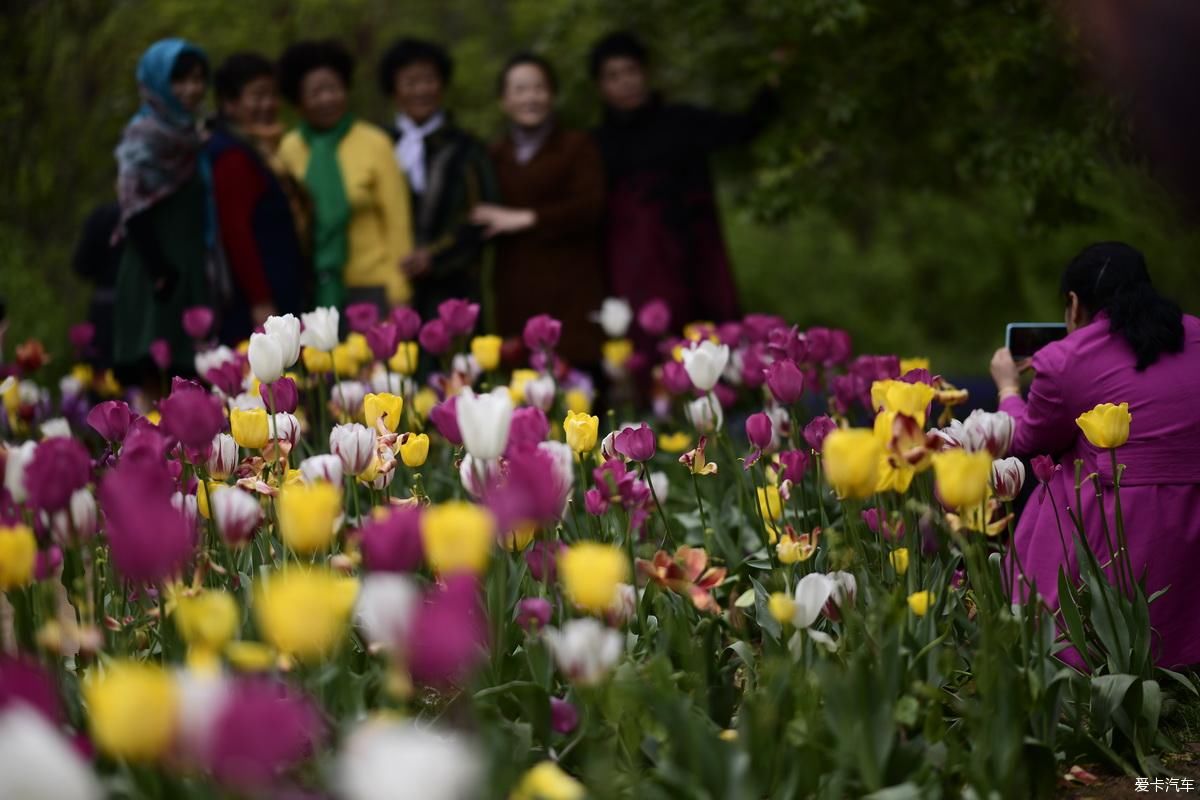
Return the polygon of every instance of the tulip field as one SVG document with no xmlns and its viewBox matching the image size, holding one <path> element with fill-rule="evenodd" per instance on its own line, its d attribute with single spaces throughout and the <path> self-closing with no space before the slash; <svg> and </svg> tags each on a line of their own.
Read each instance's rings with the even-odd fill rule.
<svg viewBox="0 0 1200 800">
<path fill-rule="evenodd" d="M 1169 721 L 1197 696 L 1189 676 L 1157 668 L 1150 656 L 1146 592 L 1121 580 L 1122 560 L 1093 553 L 1064 508 L 1064 539 L 1080 568 L 1059 573 L 1056 607 L 1044 604 L 1008 548 L 1022 486 L 1077 467 L 1037 458 L 1034 470 L 1007 454 L 1014 423 L 1005 413 L 960 412 L 970 399 L 923 360 L 855 353 L 850 333 L 754 314 L 732 324 L 690 323 L 676 336 L 658 303 L 639 309 L 609 299 L 596 317 L 608 339 L 595 375 L 572 368 L 554 354 L 562 324 L 546 315 L 528 320 L 521 342 L 476 334 L 479 306 L 450 300 L 428 321 L 403 308 L 384 318 L 368 305 L 272 318 L 239 349 L 211 344 L 212 312 L 190 308 L 182 322 L 195 344 L 193 377 L 166 374 L 172 354 L 159 352 L 158 391 L 121 388 L 111 373 L 87 367 L 88 328 L 72 330 L 76 360 L 25 341 L 1 388 L 4 480 L 0 513 L 0 798 L 376 798 L 560 800 L 579 798 L 1044 798 L 1107 775 L 1166 776 L 1163 755 L 1177 749 Z M 1079 419 L 1083 434 L 1117 460 L 1131 421 L 1124 406 L 1102 406 Z M 1078 491 L 1120 492 L 1078 473 Z"/>
</svg>

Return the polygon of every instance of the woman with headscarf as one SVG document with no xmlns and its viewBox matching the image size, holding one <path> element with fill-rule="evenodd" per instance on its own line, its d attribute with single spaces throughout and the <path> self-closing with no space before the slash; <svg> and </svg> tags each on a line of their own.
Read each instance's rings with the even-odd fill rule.
<svg viewBox="0 0 1200 800">
<path fill-rule="evenodd" d="M 189 373 L 193 361 L 192 346 L 182 326 L 182 311 L 191 306 L 211 304 L 213 297 L 227 289 L 227 278 L 210 255 L 216 232 L 206 163 L 202 154 L 202 142 L 195 116 L 207 90 L 209 68 L 206 56 L 198 47 L 181 39 L 164 39 L 153 44 L 140 59 L 136 73 L 142 105 L 126 127 L 117 150 L 120 221 L 115 237 L 128 237 L 117 273 L 113 354 L 114 366 L 123 382 L 137 382 L 154 373 L 151 344 L 162 339 L 169 349 L 169 371 Z"/>
<path fill-rule="evenodd" d="M 1013 544 L 1023 592 L 1037 591 L 1052 608 L 1057 606 L 1060 567 L 1071 577 L 1079 574 L 1068 509 L 1081 518 L 1089 546 L 1101 564 L 1119 562 L 1106 521 L 1116 519 L 1113 460 L 1082 433 L 1075 420 L 1101 403 L 1126 404 L 1132 417 L 1127 441 L 1115 451 L 1121 466 L 1120 495 L 1128 555 L 1135 579 L 1143 580 L 1147 595 L 1167 590 L 1148 607 L 1152 624 L 1151 657 L 1164 667 L 1200 664 L 1200 631 L 1194 613 L 1200 595 L 1192 582 L 1193 566 L 1200 558 L 1200 420 L 1194 398 L 1200 394 L 1200 321 L 1155 291 L 1141 253 L 1122 242 L 1089 245 L 1067 267 L 1060 282 L 1068 334 L 1038 351 L 1030 361 L 1035 374 L 1026 399 L 1022 397 L 1018 368 L 1007 348 L 995 352 L 991 366 L 1002 409 L 1015 419 L 1011 451 L 1019 457 L 1050 456 L 1058 466 L 1043 461 L 1039 471 L 1047 489 L 1027 505 L 1016 528 Z M 1104 488 L 1104 502 L 1099 503 L 1089 478 L 1076 507 L 1076 460 L 1083 461 L 1082 475 L 1097 475 Z"/>
<path fill-rule="evenodd" d="M 281 56 L 279 68 L 280 87 L 285 97 L 296 106 L 303 122 L 285 136 L 278 154 L 291 173 L 306 184 L 313 201 L 312 261 L 315 274 L 315 304 L 319 307 L 341 307 L 367 301 L 383 309 L 408 301 L 411 291 L 401 266 L 413 247 L 409 192 L 404 177 L 394 159 L 392 142 L 384 131 L 355 117 L 348 109 L 348 94 L 354 63 L 351 54 L 335 40 L 297 42 Z"/>
</svg>

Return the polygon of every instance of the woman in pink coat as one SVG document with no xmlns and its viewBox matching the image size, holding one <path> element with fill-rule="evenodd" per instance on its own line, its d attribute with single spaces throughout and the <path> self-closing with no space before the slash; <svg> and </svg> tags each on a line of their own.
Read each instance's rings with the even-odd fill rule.
<svg viewBox="0 0 1200 800">
<path fill-rule="evenodd" d="M 1015 419 L 1012 454 L 1025 458 L 1049 454 L 1059 466 L 1048 482 L 1049 496 L 1037 488 L 1016 528 L 1014 546 L 1027 579 L 1054 609 L 1057 605 L 1059 569 L 1065 562 L 1072 577 L 1078 575 L 1068 508 L 1075 508 L 1075 460 L 1083 459 L 1083 476 L 1098 473 L 1105 487 L 1104 514 L 1115 520 L 1110 455 L 1089 444 L 1074 420 L 1101 402 L 1128 403 L 1132 418 L 1129 439 L 1116 453 L 1125 468 L 1121 481 L 1121 503 L 1134 575 L 1145 575 L 1146 595 L 1170 587 L 1166 593 L 1151 604 L 1152 654 L 1160 666 L 1200 664 L 1200 583 L 1194 579 L 1200 558 L 1200 322 L 1154 290 L 1141 253 L 1122 243 L 1098 243 L 1085 248 L 1066 268 L 1062 281 L 1068 336 L 1039 350 L 1031 359 L 1035 375 L 1026 400 L 1020 394 L 1019 369 L 1006 349 L 997 350 L 990 369 L 999 391 L 1000 408 Z M 1082 512 L 1088 540 L 1101 565 L 1111 560 L 1095 492 L 1090 483 L 1082 491 Z"/>
</svg>

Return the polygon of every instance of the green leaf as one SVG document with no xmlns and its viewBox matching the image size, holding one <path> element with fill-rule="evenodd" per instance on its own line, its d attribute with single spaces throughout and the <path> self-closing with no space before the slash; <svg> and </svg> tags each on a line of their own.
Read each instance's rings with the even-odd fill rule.
<svg viewBox="0 0 1200 800">
<path fill-rule="evenodd" d="M 779 622 L 770 614 L 768 606 L 770 593 L 754 578 L 750 578 L 755 590 L 755 618 L 759 625 L 774 641 L 778 642 L 781 636 L 782 628 Z"/>
</svg>

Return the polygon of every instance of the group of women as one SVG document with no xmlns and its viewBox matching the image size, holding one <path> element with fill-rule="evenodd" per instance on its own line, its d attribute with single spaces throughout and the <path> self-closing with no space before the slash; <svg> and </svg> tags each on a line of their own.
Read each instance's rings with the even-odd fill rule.
<svg viewBox="0 0 1200 800">
<path fill-rule="evenodd" d="M 255 52 L 232 54 L 213 71 L 203 50 L 181 38 L 158 41 L 143 54 L 136 72 L 142 103 L 118 144 L 118 207 L 99 219 L 117 223 L 109 243 L 122 251 L 113 257 L 112 362 L 128 375 L 148 374 L 153 341 L 167 341 L 170 370 L 188 371 L 191 345 L 181 323 L 183 309 L 201 304 L 217 310 L 219 338 L 238 342 L 271 314 L 367 302 L 384 310 L 404 303 L 428 319 L 443 300 L 455 297 L 489 301 L 497 334 L 518 336 L 527 318 L 547 312 L 564 321 L 561 354 L 582 367 L 599 361 L 600 330 L 587 319 L 608 292 L 625 297 L 635 308 L 656 297 L 668 302 L 674 322 L 731 318 L 739 311 L 706 160 L 711 150 L 750 139 L 767 123 L 775 95 L 766 90 L 745 114 L 728 114 L 663 102 L 649 89 L 646 48 L 631 34 L 617 32 L 596 43 L 588 63 L 606 107 L 602 124 L 592 132 L 569 129 L 555 117 L 556 74 L 545 58 L 526 52 L 507 60 L 496 87 L 508 129 L 488 147 L 457 125 L 444 100 L 454 65 L 442 46 L 404 38 L 388 49 L 379 63 L 379 88 L 395 104 L 395 118 L 385 129 L 357 116 L 349 106 L 355 59 L 333 39 L 293 43 L 275 62 Z M 286 133 L 280 123 L 280 94 L 293 106 L 299 123 Z M 204 122 L 200 114 L 210 83 L 216 87 L 217 114 Z M 490 285 L 484 286 L 485 252 L 495 250 Z"/>
</svg>

